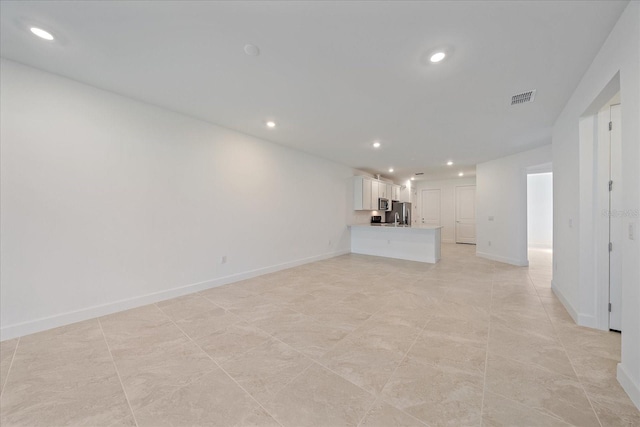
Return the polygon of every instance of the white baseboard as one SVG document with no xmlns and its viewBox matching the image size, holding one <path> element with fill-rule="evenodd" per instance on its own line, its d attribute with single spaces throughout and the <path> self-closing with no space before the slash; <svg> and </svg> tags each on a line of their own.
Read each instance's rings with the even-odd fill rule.
<svg viewBox="0 0 640 427">
<path fill-rule="evenodd" d="M 99 317 L 177 297 L 220 286 L 301 265 L 350 253 L 350 249 L 345 249 L 265 267 L 210 280 L 153 293 L 86 308 L 20 323 L 4 326 L 0 330 L 0 341 L 6 340 L 70 324 Z"/>
<path fill-rule="evenodd" d="M 551 282 L 551 288 L 553 292 L 556 296 L 561 302 L 576 324 L 578 325 L 595 329 L 601 329 L 598 325 L 597 318 L 596 316 L 578 312 L 575 308 L 569 301 L 559 288 L 557 286 L 553 279 Z"/>
<path fill-rule="evenodd" d="M 640 410 L 640 385 L 633 380 L 624 367 L 622 363 L 618 363 L 617 368 L 617 379 L 636 407 Z"/>
<path fill-rule="evenodd" d="M 483 258 L 504 263 L 517 266 L 525 267 L 529 265 L 527 258 L 523 260 L 520 259 L 510 258 L 492 254 L 476 251 L 476 255 Z"/>
<path fill-rule="evenodd" d="M 576 324 L 579 324 L 578 320 L 580 316 L 579 316 L 577 311 L 562 292 L 557 286 L 553 279 L 551 282 L 551 288 L 553 292 L 563 305 Z"/>
</svg>

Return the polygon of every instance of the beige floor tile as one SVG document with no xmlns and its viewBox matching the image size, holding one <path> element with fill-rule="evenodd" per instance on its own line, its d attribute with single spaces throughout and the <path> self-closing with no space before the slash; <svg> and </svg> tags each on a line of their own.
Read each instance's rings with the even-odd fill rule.
<svg viewBox="0 0 640 427">
<path fill-rule="evenodd" d="M 480 319 L 474 319 L 456 318 L 438 316 L 430 319 L 426 324 L 424 330 L 423 335 L 428 336 L 433 336 L 437 337 L 445 334 L 451 339 L 462 343 L 477 344 L 475 345 L 486 346 L 488 341 L 489 325 L 488 319 L 484 320 Z"/>
<path fill-rule="evenodd" d="M 355 335 L 347 338 L 319 359 L 320 363 L 355 384 L 374 394 L 379 394 L 401 361 L 406 351 L 399 349 L 397 345 L 388 340 L 380 339 L 371 339 L 366 335 Z M 407 347 L 412 343 L 408 342 Z"/>
<path fill-rule="evenodd" d="M 308 356 L 316 358 L 321 356 L 330 349 L 347 335 L 347 331 L 324 324 L 312 317 L 289 310 L 289 311 L 279 314 L 254 322 L 254 325 L 270 333 L 275 337 Z"/>
<path fill-rule="evenodd" d="M 221 367 L 236 381 L 258 401 L 264 403 L 312 363 L 311 360 L 287 345 L 274 339 L 269 339 L 261 344 L 221 363 Z"/>
<path fill-rule="evenodd" d="M 461 342 L 452 338 L 445 334 L 437 335 L 423 333 L 416 341 L 409 351 L 407 357 L 418 360 L 422 363 L 426 363 L 440 367 L 446 372 L 463 373 L 477 377 L 478 381 L 483 381 L 484 376 L 487 353 L 486 345 L 479 345 L 467 342 Z"/>
<path fill-rule="evenodd" d="M 96 377 L 77 386 L 59 391 L 45 390 L 35 387 L 22 390 L 12 390 L 4 393 L 0 402 L 1 412 L 0 423 L 3 427 L 16 426 L 64 426 L 71 425 L 104 426 L 118 425 L 135 426 L 133 419 L 119 380 L 115 372 L 109 376 Z"/>
<path fill-rule="evenodd" d="M 175 321 L 207 313 L 212 311 L 221 310 L 221 308 L 205 298 L 197 294 L 193 294 L 160 302 L 156 304 L 168 317 Z"/>
<path fill-rule="evenodd" d="M 169 394 L 207 374 L 218 367 L 196 344 L 185 338 L 182 343 L 171 342 L 166 346 L 147 353 L 121 351 L 113 356 L 129 400 L 134 410 Z"/>
<path fill-rule="evenodd" d="M 421 420 L 430 426 L 455 426 L 480 425 L 483 388 L 483 381 L 481 376 L 452 369 L 446 366 L 431 365 L 415 357 L 407 357 L 400 365 L 383 390 L 382 397 L 387 402 Z"/>
<path fill-rule="evenodd" d="M 489 344 L 489 350 L 491 354 L 495 354 L 525 363 L 533 364 L 570 377 L 576 379 L 576 375 L 567 355 L 560 341 L 553 336 L 549 337 L 544 337 L 538 334 L 534 334 L 529 331 L 511 328 L 500 323 L 494 322 L 491 326 Z"/>
<path fill-rule="evenodd" d="M 403 412 L 384 402 L 377 401 L 361 422 L 360 427 L 404 427 L 427 426 L 423 422 L 408 414 Z"/>
<path fill-rule="evenodd" d="M 131 414 L 101 329 L 97 320 L 91 320 L 24 337 L 16 350 L 8 379 L 0 401 L 1 426 L 18 425 L 68 425 L 73 424 L 96 425 L 109 425 L 115 421 L 129 422 Z"/>
<path fill-rule="evenodd" d="M 265 407 L 284 427 L 315 426 L 333 427 L 338 426 L 357 426 L 360 421 L 375 400 L 374 396 L 361 389 L 335 374 L 316 364 L 313 364 L 278 393 Z"/>
<path fill-rule="evenodd" d="M 330 306 L 312 316 L 316 320 L 329 326 L 347 331 L 352 331 L 360 326 L 371 317 L 371 314 L 355 309 L 346 304 L 339 303 Z"/>
<path fill-rule="evenodd" d="M 266 414 L 262 414 L 262 419 L 256 419 L 256 412 L 260 406 L 254 400 L 220 369 L 217 368 L 207 374 L 175 390 L 171 394 L 155 399 L 142 407 L 134 410 L 139 427 L 148 426 L 152 427 L 196 425 L 231 426 L 238 426 L 245 425 L 244 420 L 251 419 L 255 425 L 256 420 L 268 422 L 270 417 Z"/>
<path fill-rule="evenodd" d="M 7 340 L 0 343 L 0 394 L 4 388 L 4 387 L 14 355 L 19 339 L 15 339 Z"/>
<path fill-rule="evenodd" d="M 215 309 L 204 313 L 199 313 L 176 321 L 176 325 L 187 335 L 194 340 L 210 334 L 239 322 L 243 320 L 238 316 L 219 307 Z"/>
<path fill-rule="evenodd" d="M 489 392 L 487 392 L 484 397 L 482 423 L 482 427 L 513 427 L 517 426 L 538 427 L 570 427 L 571 425 L 561 420 L 502 397 Z"/>
<path fill-rule="evenodd" d="M 640 426 L 640 411 L 635 406 L 619 384 L 612 384 L 612 381 L 599 384 L 584 384 L 585 390 L 603 427 L 618 427 L 616 426 L 635 427 Z"/>
<path fill-rule="evenodd" d="M 599 423 L 581 385 L 578 381 L 529 364 L 525 364 L 490 354 L 486 376 L 486 390 L 511 399 L 531 408 L 539 410 L 569 423 L 581 426 L 599 426 Z"/>
<path fill-rule="evenodd" d="M 257 346 L 270 339 L 270 335 L 260 329 L 245 322 L 240 322 L 196 339 L 197 344 L 214 360 L 219 363 L 242 354 L 246 351 Z"/>
<path fill-rule="evenodd" d="M 0 343 L 0 388 L 5 382 L 0 401 L 0 424 L 9 426 L 66 425 L 135 425 L 127 395 L 140 425 L 337 426 L 451 425 L 526 426 L 549 425 L 640 426 L 640 413 L 616 381 L 616 365 L 620 357 L 620 335 L 577 326 L 550 288 L 551 254 L 547 251 L 529 251 L 530 267 L 516 267 L 475 257 L 475 246 L 444 244 L 442 261 L 434 265 L 352 254 L 308 264 L 178 298 Z M 490 365 L 485 370 L 488 347 Z"/>
<path fill-rule="evenodd" d="M 200 292 L 199 294 L 220 307 L 228 309 L 235 304 L 239 304 L 244 299 L 253 297 L 257 294 L 255 293 L 239 287 L 235 287 L 234 284 L 229 284 L 222 286 L 213 288 Z"/>
</svg>

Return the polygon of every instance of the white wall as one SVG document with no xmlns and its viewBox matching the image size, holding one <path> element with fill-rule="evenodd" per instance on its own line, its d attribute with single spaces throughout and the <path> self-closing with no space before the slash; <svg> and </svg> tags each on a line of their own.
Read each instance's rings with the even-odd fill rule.
<svg viewBox="0 0 640 427">
<path fill-rule="evenodd" d="M 553 240 L 553 182 L 552 173 L 541 173 L 527 175 L 527 214 L 528 246 L 539 248 L 551 248 Z"/>
<path fill-rule="evenodd" d="M 415 187 L 417 190 L 417 202 L 414 211 L 414 218 L 420 223 L 421 210 L 422 206 L 422 190 L 437 189 L 441 189 L 441 210 L 440 214 L 442 227 L 441 234 L 442 243 L 455 243 L 455 192 L 457 186 L 471 185 L 475 185 L 476 181 L 475 177 L 466 177 L 457 179 L 432 181 L 417 181 Z"/>
<path fill-rule="evenodd" d="M 354 170 L 284 147 L 2 59 L 1 68 L 1 289 L 1 332 L 4 339 L 191 292 L 265 272 L 349 251 L 348 221 L 352 221 L 352 197 L 348 192 Z M 226 264 L 219 263 L 224 254 L 229 258 Z"/>
<path fill-rule="evenodd" d="M 627 215 L 623 220 L 625 231 L 631 225 L 638 226 L 638 211 L 640 204 L 640 175 L 638 168 L 640 161 L 640 2 L 630 2 L 611 33 L 577 87 L 555 124 L 553 131 L 554 205 L 554 270 L 553 288 L 569 309 L 577 313 L 579 323 L 591 326 L 600 326 L 601 312 L 607 301 L 599 296 L 599 285 L 591 278 L 599 276 L 594 270 L 596 250 L 583 251 L 579 248 L 593 246 L 595 241 L 592 224 L 593 218 L 592 205 L 586 200 L 594 194 L 593 174 L 594 170 L 593 147 L 590 141 L 580 141 L 579 124 L 586 125 L 581 119 L 602 94 L 602 106 L 614 93 L 602 93 L 618 72 L 622 111 L 622 185 Z M 638 407 L 640 407 L 640 309 L 640 266 L 639 235 L 632 241 L 626 232 L 622 247 L 623 281 L 622 334 L 622 361 L 618 368 L 618 379 Z M 571 229 L 568 225 L 569 218 L 580 219 Z"/>
<path fill-rule="evenodd" d="M 515 265 L 528 266 L 527 241 L 527 169 L 534 166 L 545 164 L 551 161 L 551 144 L 542 147 L 476 165 L 476 205 L 477 241 L 476 252 L 478 256 Z"/>
</svg>

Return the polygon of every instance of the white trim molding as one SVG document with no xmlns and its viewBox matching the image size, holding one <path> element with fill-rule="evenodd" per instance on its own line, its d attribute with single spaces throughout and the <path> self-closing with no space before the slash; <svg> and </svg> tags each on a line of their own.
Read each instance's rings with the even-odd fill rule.
<svg viewBox="0 0 640 427">
<path fill-rule="evenodd" d="M 579 324 L 578 319 L 579 321 L 579 316 L 577 311 L 557 286 L 553 279 L 551 282 L 551 288 L 553 292 L 563 305 L 576 324 Z"/>
<path fill-rule="evenodd" d="M 529 265 L 528 259 L 523 259 L 525 260 L 520 259 L 504 257 L 497 255 L 476 251 L 476 255 L 483 258 L 508 264 L 523 267 L 525 267 Z"/>
<path fill-rule="evenodd" d="M 26 322 L 4 326 L 0 330 L 0 341 L 6 340 L 31 334 L 119 312 L 166 300 L 220 286 L 291 268 L 313 262 L 331 258 L 350 253 L 350 249 L 346 249 L 274 265 L 201 282 L 113 302 L 55 315 Z"/>
<path fill-rule="evenodd" d="M 634 382 L 631 376 L 627 372 L 623 364 L 618 362 L 617 369 L 617 379 L 636 407 L 640 410 L 640 385 Z"/>
</svg>

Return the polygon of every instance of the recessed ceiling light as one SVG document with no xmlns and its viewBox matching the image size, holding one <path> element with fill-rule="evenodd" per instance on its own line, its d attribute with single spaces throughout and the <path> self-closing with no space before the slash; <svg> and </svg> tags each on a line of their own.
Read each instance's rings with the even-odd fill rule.
<svg viewBox="0 0 640 427">
<path fill-rule="evenodd" d="M 246 44 L 244 47 L 244 51 L 247 55 L 252 56 L 258 56 L 260 53 L 260 49 L 256 46 L 252 44 Z"/>
<path fill-rule="evenodd" d="M 414 179 L 415 181 L 415 177 L 414 177 L 409 178 L 413 181 Z"/>
<path fill-rule="evenodd" d="M 449 166 L 453 165 L 453 162 L 452 161 L 448 161 L 447 164 Z"/>
<path fill-rule="evenodd" d="M 267 121 L 266 124 L 266 126 L 270 128 L 274 128 L 276 127 L 276 123 L 273 121 Z"/>
<path fill-rule="evenodd" d="M 381 145 L 381 143 L 379 142 L 374 142 L 373 145 L 374 148 L 379 148 Z"/>
<path fill-rule="evenodd" d="M 457 175 L 460 177 L 464 176 L 464 174 L 465 173 L 461 172 Z"/>
<path fill-rule="evenodd" d="M 436 63 L 441 61 L 445 58 L 446 54 L 443 52 L 436 52 L 430 57 L 430 61 L 433 63 Z"/>
<path fill-rule="evenodd" d="M 49 41 L 53 41 L 54 39 L 53 35 L 50 33 L 40 28 L 36 27 L 31 27 L 30 30 L 33 34 L 41 38 Z"/>
<path fill-rule="evenodd" d="M 391 168 L 389 170 L 390 173 L 394 172 L 394 170 L 395 169 Z"/>
</svg>

